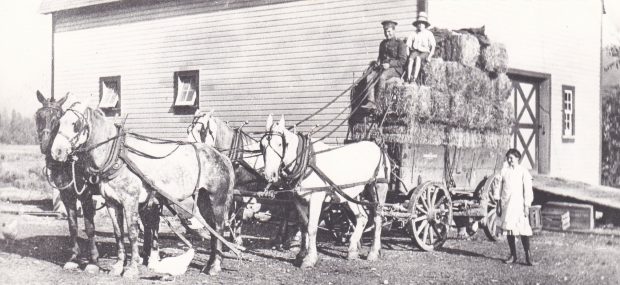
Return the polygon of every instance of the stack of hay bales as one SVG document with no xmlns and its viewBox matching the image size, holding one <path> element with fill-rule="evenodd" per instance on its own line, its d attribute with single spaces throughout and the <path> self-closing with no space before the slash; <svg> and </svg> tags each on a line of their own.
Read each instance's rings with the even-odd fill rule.
<svg viewBox="0 0 620 285">
<path fill-rule="evenodd" d="M 513 123 L 513 109 L 509 100 L 512 84 L 506 73 L 508 62 L 505 45 L 497 43 L 481 45 L 476 37 L 470 34 L 442 30 L 435 35 L 438 43 L 435 55 L 423 68 L 424 85 L 408 84 L 397 78 L 389 80 L 382 93 L 378 106 L 377 118 L 381 119 L 385 118 L 381 129 L 372 129 L 381 123 L 370 126 L 367 122 L 354 124 L 352 129 L 353 139 L 363 139 L 380 137 L 390 142 L 457 146 L 466 147 L 508 148 L 510 144 L 510 133 Z"/>
</svg>

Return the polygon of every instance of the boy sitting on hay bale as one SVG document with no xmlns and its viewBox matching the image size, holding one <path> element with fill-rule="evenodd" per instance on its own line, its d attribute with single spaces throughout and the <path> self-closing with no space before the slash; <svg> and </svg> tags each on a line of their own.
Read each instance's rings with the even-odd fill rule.
<svg viewBox="0 0 620 285">
<path fill-rule="evenodd" d="M 416 20 L 412 23 L 417 29 L 417 31 L 413 33 L 407 38 L 407 42 L 406 44 L 410 52 L 408 59 L 408 66 L 405 80 L 409 82 L 416 82 L 419 75 L 422 63 L 428 61 L 433 55 L 435 50 L 436 44 L 435 38 L 432 32 L 428 28 L 430 25 L 427 14 L 424 12 L 419 12 Z M 413 77 L 410 75 L 413 69 Z"/>
</svg>

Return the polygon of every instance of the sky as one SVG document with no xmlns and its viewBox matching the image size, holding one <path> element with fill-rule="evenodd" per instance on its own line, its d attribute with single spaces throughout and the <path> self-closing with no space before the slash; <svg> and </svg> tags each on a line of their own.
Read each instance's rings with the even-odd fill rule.
<svg viewBox="0 0 620 285">
<path fill-rule="evenodd" d="M 41 0 L 0 0 L 0 110 L 10 111 L 14 109 L 26 116 L 31 116 L 40 105 L 36 98 L 36 90 L 40 90 L 47 98 L 50 94 L 51 76 L 51 15 L 41 15 L 38 11 Z M 604 30 L 603 41 L 620 45 L 620 0 L 605 0 L 607 14 L 604 18 Z"/>
</svg>

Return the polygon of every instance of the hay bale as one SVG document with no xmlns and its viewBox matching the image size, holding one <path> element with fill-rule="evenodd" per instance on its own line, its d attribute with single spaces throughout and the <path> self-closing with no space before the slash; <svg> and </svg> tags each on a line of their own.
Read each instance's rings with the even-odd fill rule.
<svg viewBox="0 0 620 285">
<path fill-rule="evenodd" d="M 512 89 L 512 82 L 509 78 L 505 73 L 499 73 L 496 78 L 492 79 L 492 83 L 493 92 L 496 98 L 503 100 L 507 100 L 510 96 Z"/>
<path fill-rule="evenodd" d="M 467 66 L 471 67 L 475 67 L 479 57 L 480 53 L 480 45 L 478 40 L 475 36 L 468 34 L 459 34 L 454 36 L 456 39 L 456 45 L 453 47 L 456 52 L 457 61 Z"/>
<path fill-rule="evenodd" d="M 468 121 L 467 119 L 469 129 L 484 130 L 495 129 L 494 124 L 494 120 L 496 112 L 493 112 L 497 109 L 496 102 L 498 101 L 493 101 L 489 102 L 488 98 L 472 98 L 470 101 L 471 110 L 468 114 Z"/>
<path fill-rule="evenodd" d="M 447 85 L 446 64 L 442 58 L 431 58 L 427 63 L 423 65 L 422 69 L 422 73 L 424 76 L 424 84 L 436 90 L 443 92 L 447 91 Z"/>
<path fill-rule="evenodd" d="M 414 91 L 416 95 L 414 98 L 414 103 L 415 121 L 420 122 L 425 122 L 430 120 L 433 113 L 433 105 L 432 88 L 425 86 L 418 86 L 420 87 L 414 85 Z"/>
<path fill-rule="evenodd" d="M 457 93 L 463 91 L 466 86 L 468 78 L 468 70 L 462 65 L 457 62 L 450 61 L 452 62 L 445 62 L 446 76 L 446 83 L 447 91 L 451 93 Z"/>
<path fill-rule="evenodd" d="M 439 92 L 431 89 L 431 97 L 432 101 L 430 122 L 448 125 L 450 124 L 451 110 L 451 103 L 452 99 L 450 94 L 446 93 Z"/>
<path fill-rule="evenodd" d="M 489 46 L 485 47 L 481 50 L 480 61 L 482 67 L 485 71 L 495 73 L 505 73 L 508 68 L 508 57 L 505 45 L 501 43 L 491 43 Z"/>
<path fill-rule="evenodd" d="M 464 71 L 468 80 L 464 84 L 466 85 L 463 92 L 468 99 L 473 98 L 491 98 L 495 97 L 492 82 L 490 78 L 486 73 L 479 69 L 470 67 L 465 67 Z"/>
<path fill-rule="evenodd" d="M 407 126 L 388 126 L 384 127 L 384 134 L 383 134 L 385 141 L 395 143 L 409 143 L 421 145 L 423 144 L 432 145 L 444 145 L 447 143 L 445 134 L 447 129 L 444 125 L 427 123 L 424 124 L 414 123 Z"/>
</svg>

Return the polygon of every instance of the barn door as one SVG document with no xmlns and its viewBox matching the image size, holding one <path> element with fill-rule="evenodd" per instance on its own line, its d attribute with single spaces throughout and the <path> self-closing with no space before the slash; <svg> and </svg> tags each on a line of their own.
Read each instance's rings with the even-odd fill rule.
<svg viewBox="0 0 620 285">
<path fill-rule="evenodd" d="M 519 150 L 522 154 L 522 165 L 537 172 L 538 170 L 538 146 L 539 120 L 538 109 L 539 111 L 540 84 L 534 80 L 529 80 L 526 78 L 519 77 L 517 78 L 512 78 L 512 83 L 511 102 L 513 103 L 515 119 L 515 126 L 513 129 L 513 147 Z"/>
</svg>

